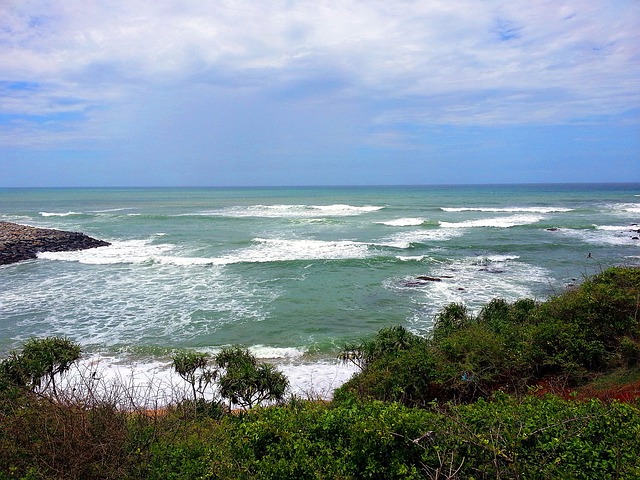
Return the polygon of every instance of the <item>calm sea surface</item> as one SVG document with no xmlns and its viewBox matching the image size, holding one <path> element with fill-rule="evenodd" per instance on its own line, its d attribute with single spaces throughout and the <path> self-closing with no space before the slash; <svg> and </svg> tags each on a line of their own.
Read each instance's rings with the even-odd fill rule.
<svg viewBox="0 0 640 480">
<path fill-rule="evenodd" d="M 608 266 L 640 263 L 640 214 L 640 184 L 576 185 L 295 188 L 0 189 L 0 220 L 80 232 L 112 242 L 112 246 L 78 252 L 41 254 L 38 260 L 0 267 L 0 352 L 5 352 L 33 336 L 62 335 L 79 342 L 89 358 L 100 358 L 107 369 L 127 368 L 150 375 L 168 375 L 168 360 L 174 349 L 197 349 L 214 352 L 223 345 L 240 344 L 249 347 L 259 356 L 278 363 L 298 389 L 332 388 L 350 376 L 351 369 L 334 364 L 335 352 L 344 342 L 367 336 L 388 325 L 402 325 L 421 335 L 430 330 L 435 312 L 450 302 L 463 302 L 473 311 L 495 296 L 512 301 L 525 296 L 543 299 Z M 419 281 L 420 275 L 443 278 L 440 282 Z"/>
</svg>

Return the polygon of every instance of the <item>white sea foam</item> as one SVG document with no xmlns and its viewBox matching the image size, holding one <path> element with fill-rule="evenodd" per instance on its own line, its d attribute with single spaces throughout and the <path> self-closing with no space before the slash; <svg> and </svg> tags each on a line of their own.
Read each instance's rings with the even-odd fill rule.
<svg viewBox="0 0 640 480">
<path fill-rule="evenodd" d="M 303 398 L 318 399 L 331 399 L 333 395 L 333 391 L 349 380 L 358 370 L 354 365 L 348 364 L 344 364 L 330 360 L 326 360 L 313 363 L 301 363 L 279 364 L 278 367 L 289 379 L 291 392 Z"/>
<path fill-rule="evenodd" d="M 245 262 L 256 263 L 301 260 L 332 260 L 358 258 L 364 258 L 369 255 L 368 244 L 364 243 L 344 240 L 340 241 L 327 241 L 308 239 L 277 239 L 255 238 L 253 246 L 232 253 L 219 259 L 220 263 L 225 264 Z"/>
<path fill-rule="evenodd" d="M 190 386 L 174 372 L 170 360 L 160 361 L 133 361 L 126 358 L 92 355 L 81 359 L 60 382 L 59 389 L 73 395 L 83 395 L 90 391 L 95 399 L 104 398 L 114 402 L 122 408 L 159 408 L 191 397 Z M 358 370 L 355 366 L 328 359 L 311 362 L 292 362 L 285 358 L 272 363 L 290 380 L 290 393 L 302 398 L 321 399 L 331 399 L 334 390 L 346 382 Z M 215 394 L 213 385 L 205 393 L 206 398 L 212 399 Z M 251 352 L 260 347 L 251 347 Z"/>
<path fill-rule="evenodd" d="M 338 260 L 356 258 L 366 258 L 369 254 L 369 244 L 352 241 L 327 241 L 308 239 L 274 239 L 256 238 L 250 247 L 240 249 L 219 257 L 197 257 L 176 255 L 176 247 L 169 244 L 156 244 L 146 239 L 115 241 L 109 246 L 85 250 L 65 252 L 39 252 L 37 258 L 61 261 L 73 261 L 86 264 L 106 265 L 111 264 L 134 264 L 153 263 L 180 266 L 214 265 L 221 266 L 239 263 L 258 263 L 303 260 Z"/>
<path fill-rule="evenodd" d="M 121 268 L 114 268 L 110 265 L 88 269 L 58 268 L 55 275 L 15 291 L 12 296 L 2 293 L 3 314 L 21 317 L 15 322 L 16 342 L 37 332 L 72 338 L 85 347 L 102 346 L 118 350 L 127 345 L 152 345 L 165 342 L 169 345 L 187 343 L 196 338 L 217 338 L 217 332 L 237 328 L 234 324 L 260 322 L 271 315 L 271 304 L 283 292 L 273 284 L 239 276 L 218 268 L 187 268 L 153 263 L 142 265 L 125 265 Z M 41 315 L 41 305 L 47 305 L 46 315 Z"/>
<path fill-rule="evenodd" d="M 596 226 L 595 229 L 579 229 L 559 228 L 556 232 L 562 235 L 575 238 L 587 243 L 598 245 L 637 245 L 640 243 L 632 238 L 638 234 L 633 232 L 631 227 L 601 226 Z"/>
<path fill-rule="evenodd" d="M 23 225 L 27 225 L 28 222 L 32 221 L 32 217 L 25 215 L 14 215 L 0 214 L 0 218 L 2 218 L 4 222 L 5 221 L 18 223 L 22 223 Z"/>
<path fill-rule="evenodd" d="M 391 236 L 381 239 L 376 245 L 386 246 L 404 249 L 410 248 L 415 244 L 435 242 L 443 242 L 463 235 L 465 230 L 461 229 L 448 228 L 450 229 L 428 229 L 399 232 Z"/>
<path fill-rule="evenodd" d="M 503 255 L 496 254 L 492 255 L 475 257 L 475 263 L 479 264 L 492 263 L 500 263 L 507 262 L 511 260 L 517 260 L 521 257 L 518 255 Z"/>
<path fill-rule="evenodd" d="M 384 225 L 396 227 L 419 226 L 425 222 L 425 218 L 400 218 L 396 219 L 387 221 L 377 222 L 376 223 Z"/>
<path fill-rule="evenodd" d="M 277 347 L 259 344 L 248 347 L 248 350 L 257 358 L 261 360 L 274 362 L 293 361 L 299 360 L 308 352 L 308 348 L 304 347 Z M 217 347 L 205 347 L 199 348 L 196 350 L 214 356 L 220 352 L 224 347 L 221 346 Z"/>
<path fill-rule="evenodd" d="M 425 255 L 418 255 L 416 256 L 396 256 L 397 259 L 403 261 L 422 261 L 429 257 Z"/>
<path fill-rule="evenodd" d="M 618 203 L 611 206 L 615 213 L 622 214 L 632 214 L 636 215 L 640 214 L 640 203 Z"/>
<path fill-rule="evenodd" d="M 614 231 L 622 232 L 629 231 L 631 227 L 625 226 L 605 225 L 594 225 L 594 226 L 597 230 Z"/>
<path fill-rule="evenodd" d="M 575 209 L 560 207 L 441 207 L 441 210 L 447 212 L 479 212 L 502 213 L 540 213 L 544 214 L 551 213 L 560 213 L 573 211 Z"/>
<path fill-rule="evenodd" d="M 109 246 L 90 249 L 66 252 L 44 252 L 38 253 L 38 258 L 50 260 L 75 261 L 86 264 L 99 264 L 140 263 L 151 262 L 163 258 L 164 255 L 174 247 L 167 244 L 153 244 L 148 240 L 127 240 L 125 241 L 115 241 Z"/>
<path fill-rule="evenodd" d="M 129 210 L 133 209 L 133 207 L 122 207 L 118 208 L 114 208 L 101 210 L 97 210 L 91 211 L 94 213 L 107 213 L 118 212 L 122 211 Z"/>
<path fill-rule="evenodd" d="M 545 218 L 543 215 L 528 215 L 522 214 L 503 217 L 487 218 L 483 219 L 469 220 L 461 222 L 447 222 L 441 221 L 440 226 L 444 228 L 458 228 L 481 227 L 487 227 L 506 228 L 531 224 L 536 223 Z"/>
<path fill-rule="evenodd" d="M 301 358 L 307 351 L 307 348 L 285 347 L 275 347 L 264 345 L 256 345 L 249 347 L 249 349 L 253 355 L 260 359 L 279 360 L 285 359 L 292 360 Z"/>
<path fill-rule="evenodd" d="M 43 211 L 38 213 L 43 217 L 65 217 L 70 216 L 83 215 L 82 213 L 78 212 L 71 211 L 67 212 L 45 212 Z"/>
<path fill-rule="evenodd" d="M 210 216 L 245 217 L 288 218 L 325 217 L 333 217 L 354 216 L 368 213 L 380 210 L 385 207 L 379 206 L 355 206 L 344 204 L 334 204 L 330 205 L 260 205 L 231 207 L 217 211 L 202 212 L 198 215 Z"/>
</svg>

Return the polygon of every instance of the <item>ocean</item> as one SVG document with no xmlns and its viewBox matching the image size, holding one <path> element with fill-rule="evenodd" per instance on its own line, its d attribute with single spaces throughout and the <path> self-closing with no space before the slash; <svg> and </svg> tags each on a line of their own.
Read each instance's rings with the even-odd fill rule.
<svg viewBox="0 0 640 480">
<path fill-rule="evenodd" d="M 337 363 L 336 354 L 344 343 L 369 336 L 386 326 L 401 325 L 420 335 L 428 335 L 436 313 L 447 303 L 462 302 L 474 313 L 493 297 L 512 301 L 525 297 L 543 300 L 609 266 L 640 264 L 640 183 L 633 184 L 250 188 L 110 188 L 0 189 L 0 220 L 40 227 L 77 231 L 111 242 L 112 246 L 76 252 L 42 253 L 38 259 L 0 267 L 0 353 L 20 346 L 28 337 L 65 336 L 81 344 L 87 366 L 135 382 L 176 382 L 169 365 L 172 352 L 186 348 L 213 353 L 227 345 L 245 345 L 260 358 L 274 363 L 289 376 L 294 392 L 326 396 L 353 373 L 353 367 Z M 437 277 L 440 281 L 423 280 L 418 277 Z"/>
</svg>

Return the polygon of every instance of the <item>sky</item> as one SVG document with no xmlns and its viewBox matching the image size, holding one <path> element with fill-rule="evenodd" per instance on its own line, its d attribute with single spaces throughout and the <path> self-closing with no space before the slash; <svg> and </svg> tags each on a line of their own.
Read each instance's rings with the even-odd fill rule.
<svg viewBox="0 0 640 480">
<path fill-rule="evenodd" d="M 640 0 L 479 1 L 475 0 L 252 0 L 0 0 L 0 187 L 356 185 L 601 182 L 640 182 Z"/>
</svg>

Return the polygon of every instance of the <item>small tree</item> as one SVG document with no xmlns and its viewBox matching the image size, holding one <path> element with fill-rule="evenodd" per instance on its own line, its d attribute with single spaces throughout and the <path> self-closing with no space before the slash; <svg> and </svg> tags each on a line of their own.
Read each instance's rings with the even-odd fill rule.
<svg viewBox="0 0 640 480">
<path fill-rule="evenodd" d="M 173 357 L 173 366 L 175 370 L 181 378 L 191 385 L 194 404 L 198 402 L 198 396 L 203 399 L 206 388 L 217 378 L 217 371 L 209 367 L 209 362 L 210 358 L 208 354 L 199 352 L 187 351 L 185 352 L 177 352 Z"/>
<path fill-rule="evenodd" d="M 33 391 L 40 390 L 43 394 L 51 386 L 55 395 L 57 395 L 55 379 L 57 375 L 62 375 L 80 358 L 81 350 L 79 345 L 66 338 L 56 337 L 48 337 L 40 339 L 32 338 L 25 343 L 21 352 L 11 352 L 9 356 L 0 363 L 0 375 L 5 386 L 10 385 L 27 388 Z"/>
<path fill-rule="evenodd" d="M 279 401 L 283 399 L 289 385 L 288 378 L 271 364 L 260 362 L 245 348 L 236 346 L 223 349 L 215 358 L 217 366 L 225 370 L 219 379 L 220 393 L 223 398 L 229 399 L 231 403 L 238 405 L 245 409 L 251 408 L 264 402 Z"/>
</svg>

